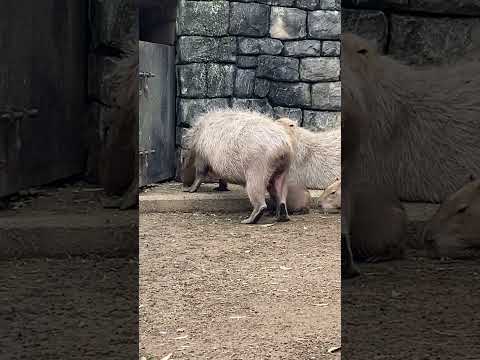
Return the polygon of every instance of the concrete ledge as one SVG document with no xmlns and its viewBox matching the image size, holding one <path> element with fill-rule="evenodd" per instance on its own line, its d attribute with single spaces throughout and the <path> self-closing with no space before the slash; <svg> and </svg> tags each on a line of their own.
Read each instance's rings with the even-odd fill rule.
<svg viewBox="0 0 480 360">
<path fill-rule="evenodd" d="M 213 189 L 219 185 L 215 184 L 203 184 L 197 193 L 187 193 L 182 191 L 182 187 L 180 183 L 166 183 L 151 188 L 140 194 L 139 203 L 140 213 L 190 212 L 225 212 L 234 213 L 251 211 L 251 205 L 247 195 L 241 186 L 233 185 L 229 185 L 230 192 L 218 192 Z M 319 208 L 319 197 L 322 192 L 321 190 L 311 190 L 312 202 L 312 208 Z"/>
</svg>

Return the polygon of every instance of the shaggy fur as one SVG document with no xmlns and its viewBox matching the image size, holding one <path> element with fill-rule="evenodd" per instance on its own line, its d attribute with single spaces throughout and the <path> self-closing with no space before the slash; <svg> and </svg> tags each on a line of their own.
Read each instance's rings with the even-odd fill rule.
<svg viewBox="0 0 480 360">
<path fill-rule="evenodd" d="M 277 119 L 278 123 L 286 127 L 291 132 L 291 136 L 295 138 L 294 151 L 295 156 L 290 169 L 288 179 L 289 184 L 299 184 L 304 186 L 309 189 L 324 189 L 335 181 L 340 176 L 341 168 L 341 131 L 339 128 L 320 132 L 313 132 L 298 126 L 292 120 L 285 118 Z"/>
<path fill-rule="evenodd" d="M 424 231 L 423 238 L 425 246 L 430 256 L 435 257 L 458 257 L 471 256 L 471 248 L 480 248 L 480 179 L 467 184 L 448 198 L 439 208 L 436 213 L 427 224 Z"/>
<path fill-rule="evenodd" d="M 115 61 L 114 70 L 110 77 L 105 80 L 110 84 L 112 96 L 114 103 L 110 111 L 110 125 L 104 139 L 104 144 L 101 150 L 101 160 L 99 166 L 100 181 L 108 194 L 123 194 L 123 198 L 119 207 L 125 209 L 137 204 L 138 200 L 138 95 L 138 43 L 132 41 L 126 45 L 123 56 Z"/>
<path fill-rule="evenodd" d="M 350 163 L 352 181 L 358 180 L 387 185 L 403 200 L 414 201 L 440 202 L 464 183 L 470 174 L 480 175 L 480 99 L 480 74 L 478 62 L 468 62 L 455 66 L 418 69 L 404 65 L 388 57 L 380 55 L 370 43 L 352 34 L 342 34 L 342 117 L 344 136 L 357 139 L 359 143 L 354 162 Z"/>
<path fill-rule="evenodd" d="M 185 168 L 196 168 L 196 179 L 189 191 L 196 191 L 205 177 L 211 172 L 227 182 L 245 186 L 248 195 L 254 209 L 249 219 L 245 223 L 255 223 L 266 208 L 265 195 L 267 190 L 279 205 L 277 212 L 279 219 L 288 218 L 288 215 L 283 216 L 279 214 L 280 208 L 286 210 L 287 185 L 286 179 L 293 155 L 294 141 L 284 127 L 276 123 L 270 118 L 257 112 L 241 111 L 233 109 L 223 109 L 210 111 L 200 116 L 196 121 L 193 127 L 187 131 L 184 140 L 185 146 L 190 151 L 185 164 Z"/>
</svg>

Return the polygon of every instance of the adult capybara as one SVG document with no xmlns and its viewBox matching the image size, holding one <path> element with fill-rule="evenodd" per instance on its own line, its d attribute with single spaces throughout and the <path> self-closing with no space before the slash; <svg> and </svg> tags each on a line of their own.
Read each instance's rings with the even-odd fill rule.
<svg viewBox="0 0 480 360">
<path fill-rule="evenodd" d="M 288 184 L 299 184 L 304 186 L 308 189 L 324 189 L 333 182 L 340 176 L 341 168 L 341 132 L 340 128 L 317 132 L 313 132 L 299 126 L 293 121 L 287 118 L 281 118 L 275 121 L 290 130 L 291 136 L 295 138 L 294 149 L 294 158 L 289 172 L 288 179 Z"/>
<path fill-rule="evenodd" d="M 458 258 L 472 256 L 472 250 L 480 248 L 480 179 L 469 183 L 453 194 L 441 205 L 433 217 L 426 224 L 423 235 L 424 244 L 428 254 L 433 257 L 445 257 Z"/>
<path fill-rule="evenodd" d="M 230 109 L 210 111 L 199 116 L 193 126 L 186 132 L 185 141 L 185 146 L 190 152 L 185 165 L 190 167 L 193 161 L 196 173 L 195 180 L 190 188 L 192 192 L 196 191 L 209 173 L 214 174 L 226 182 L 243 185 L 254 208 L 249 218 L 241 222 L 247 224 L 256 223 L 262 215 L 266 208 L 265 195 L 267 190 L 277 203 L 277 221 L 288 221 L 286 201 L 288 191 L 287 184 L 287 176 L 293 156 L 294 141 L 284 127 L 276 123 L 270 118 L 258 112 L 241 111 Z"/>
<path fill-rule="evenodd" d="M 408 66 L 381 54 L 367 41 L 353 34 L 345 33 L 342 37 L 341 48 L 342 88 L 342 120 L 344 124 L 342 136 L 360 142 L 355 161 L 360 164 L 352 177 L 391 187 L 401 200 L 414 201 L 440 202 L 463 185 L 465 179 L 472 173 L 480 177 L 480 147 L 477 142 L 480 137 L 480 74 L 478 62 L 466 62 L 456 65 L 419 68 Z M 361 130 L 363 136 L 355 136 Z M 355 124 L 361 124 L 361 129 Z"/>
<path fill-rule="evenodd" d="M 338 213 L 341 208 L 341 180 L 337 178 L 334 182 L 325 189 L 320 196 L 319 200 L 321 209 L 327 213 Z"/>
</svg>

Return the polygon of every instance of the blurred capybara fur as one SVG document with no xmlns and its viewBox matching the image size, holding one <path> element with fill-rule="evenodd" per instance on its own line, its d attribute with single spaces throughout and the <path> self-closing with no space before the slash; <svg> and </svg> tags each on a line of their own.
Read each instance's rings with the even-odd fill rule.
<svg viewBox="0 0 480 360">
<path fill-rule="evenodd" d="M 277 221 L 288 221 L 286 201 L 288 189 L 286 180 L 293 156 L 294 139 L 290 137 L 287 130 L 267 116 L 257 112 L 224 109 L 210 111 L 199 116 L 192 127 L 185 133 L 184 144 L 190 153 L 186 157 L 185 168 L 195 167 L 195 180 L 189 189 L 190 192 L 195 192 L 209 173 L 214 174 L 223 181 L 244 186 L 254 208 L 249 218 L 242 223 L 256 223 L 266 209 L 265 195 L 267 190 L 276 201 L 277 207 Z"/>
<path fill-rule="evenodd" d="M 342 224 L 342 232 L 349 236 L 351 249 L 354 259 L 358 261 L 373 262 L 386 261 L 404 257 L 407 226 L 407 217 L 403 206 L 396 196 L 387 189 L 369 184 L 357 185 L 353 188 L 347 187 L 344 180 L 344 195 L 342 199 L 342 219 L 347 222 Z"/>
<path fill-rule="evenodd" d="M 287 207 L 289 214 L 305 214 L 309 213 L 310 209 L 311 201 L 311 195 L 309 191 L 303 185 L 293 184 L 288 184 L 288 192 L 286 201 Z M 276 206 L 274 199 L 268 199 L 267 203 L 267 207 L 270 211 L 275 212 Z"/>
<path fill-rule="evenodd" d="M 132 41 L 125 45 L 122 57 L 113 60 L 114 70 L 106 80 L 110 87 L 111 98 L 113 102 L 109 108 L 108 115 L 105 122 L 107 125 L 103 132 L 103 139 L 100 151 L 99 172 L 99 179 L 107 194 L 124 195 L 117 207 L 124 209 L 134 206 L 138 203 L 138 97 L 138 73 L 139 69 L 138 42 Z"/>
<path fill-rule="evenodd" d="M 288 177 L 288 183 L 304 185 L 308 189 L 324 189 L 335 181 L 340 176 L 341 168 L 341 130 L 337 128 L 329 130 L 317 132 L 313 132 L 299 126 L 293 121 L 287 118 L 281 118 L 275 121 L 290 130 L 291 136 L 295 138 L 294 147 L 294 159 L 291 166 Z"/>
<path fill-rule="evenodd" d="M 341 40 L 342 104 L 343 137 L 354 138 L 360 131 L 358 124 L 362 126 L 362 136 L 356 136 L 359 145 L 355 160 L 359 165 L 352 177 L 384 184 L 391 187 L 401 200 L 414 201 L 440 202 L 463 185 L 470 174 L 480 176 L 480 74 L 477 61 L 465 61 L 456 65 L 421 68 L 405 65 L 387 56 L 381 55 L 368 41 L 350 33 L 344 33 Z"/>
<path fill-rule="evenodd" d="M 459 190 L 451 195 L 439 208 L 435 214 L 427 223 L 424 230 L 423 237 L 424 244 L 428 254 L 433 257 L 448 257 L 455 258 L 468 257 L 472 255 L 479 255 L 471 251 L 480 248 L 480 180 L 476 180 L 468 183 Z"/>
<path fill-rule="evenodd" d="M 337 178 L 334 182 L 325 189 L 320 196 L 319 200 L 321 209 L 327 213 L 338 213 L 341 208 L 341 180 Z"/>
</svg>

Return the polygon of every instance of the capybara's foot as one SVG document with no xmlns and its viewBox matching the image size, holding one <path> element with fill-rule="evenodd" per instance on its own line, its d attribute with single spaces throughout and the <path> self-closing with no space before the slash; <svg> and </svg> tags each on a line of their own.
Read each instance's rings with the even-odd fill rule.
<svg viewBox="0 0 480 360">
<path fill-rule="evenodd" d="M 280 222 L 285 222 L 290 220 L 288 214 L 287 208 L 285 203 L 281 203 L 278 208 L 277 213 L 277 221 Z"/>
<path fill-rule="evenodd" d="M 219 186 L 215 188 L 214 187 L 214 191 L 221 192 L 231 191 L 226 187 Z"/>
<path fill-rule="evenodd" d="M 246 219 L 240 222 L 243 224 L 256 224 L 262 216 L 268 206 L 264 205 L 257 209 L 253 209 L 252 213 L 249 218 Z"/>
</svg>

